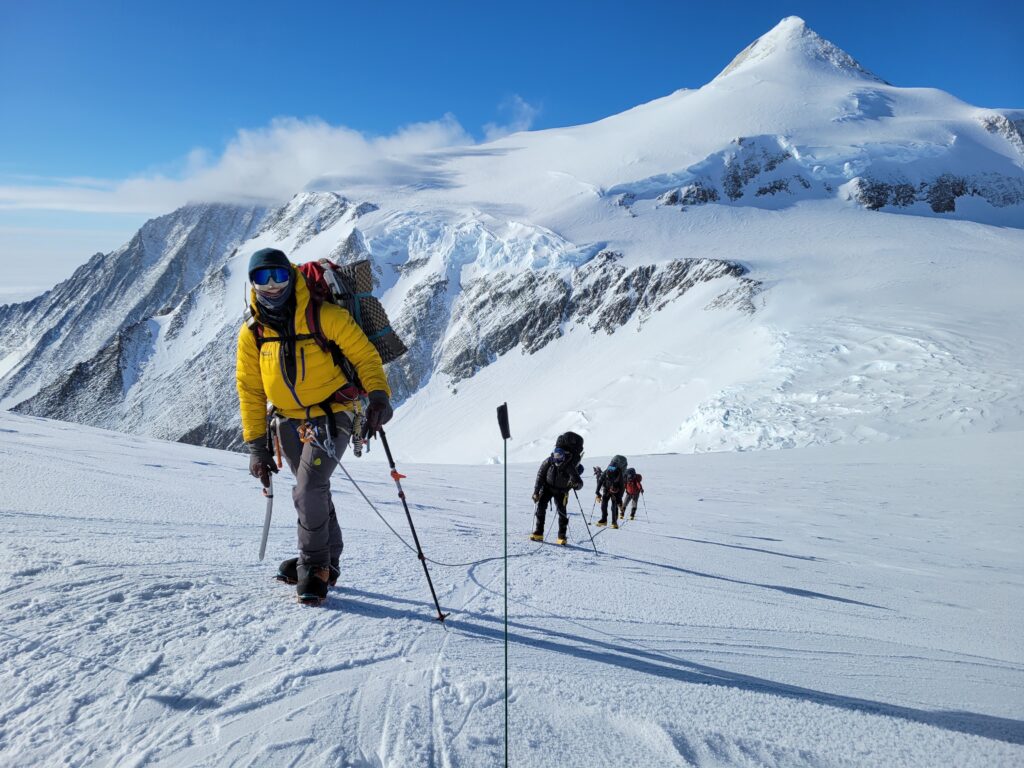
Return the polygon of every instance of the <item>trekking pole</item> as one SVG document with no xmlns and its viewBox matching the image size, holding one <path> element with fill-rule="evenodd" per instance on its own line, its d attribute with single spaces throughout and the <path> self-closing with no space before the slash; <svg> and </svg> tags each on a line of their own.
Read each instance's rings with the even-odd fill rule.
<svg viewBox="0 0 1024 768">
<path fill-rule="evenodd" d="M 585 522 L 587 529 L 589 535 L 596 554 L 598 553 L 592 532 L 591 533 L 589 522 L 584 514 L 581 502 L 580 502 L 577 491 L 573 489 L 574 496 L 575 496 L 583 518 Z"/>
<path fill-rule="evenodd" d="M 261 542 L 259 552 L 259 561 L 264 559 L 269 533 L 273 507 L 273 488 L 272 477 L 268 471 L 266 484 L 261 491 L 266 498 L 266 506 L 265 517 L 263 525 Z"/>
<path fill-rule="evenodd" d="M 504 708 L 505 730 L 505 767 L 508 767 L 509 722 L 508 703 L 509 699 L 508 690 L 508 549 L 508 498 L 507 441 L 511 438 L 508 414 L 507 402 L 497 408 L 497 416 L 504 446 L 504 598 Z"/>
<path fill-rule="evenodd" d="M 647 509 L 645 495 L 644 493 L 640 493 L 642 501 L 643 500 L 645 515 L 645 517 L 649 523 L 649 515 Z"/>
<path fill-rule="evenodd" d="M 438 613 L 437 620 L 443 623 L 448 614 L 442 613 L 434 587 L 426 563 L 425 557 L 415 529 L 404 491 L 399 480 L 406 477 L 398 472 L 383 428 L 379 428 L 378 433 L 387 456 L 391 471 L 391 477 L 395 481 L 398 491 L 398 495 L 403 505 L 416 547 L 418 557 L 421 562 Z"/>
</svg>

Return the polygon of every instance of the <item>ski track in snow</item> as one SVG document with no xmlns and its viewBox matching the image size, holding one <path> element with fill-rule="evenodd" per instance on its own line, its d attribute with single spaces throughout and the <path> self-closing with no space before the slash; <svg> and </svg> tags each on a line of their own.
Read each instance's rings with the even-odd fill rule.
<svg viewBox="0 0 1024 768">
<path fill-rule="evenodd" d="M 1018 464 L 1024 433 L 751 454 L 635 457 L 649 490 L 646 504 L 617 531 L 593 528 L 597 555 L 572 498 L 569 548 L 526 542 L 534 465 L 510 466 L 510 758 L 514 765 L 801 766 L 998 766 L 1024 761 L 1024 662 L 1020 650 L 1022 472 Z M 394 539 L 339 473 L 333 484 L 346 542 L 340 587 L 319 610 L 296 605 L 293 590 L 271 580 L 278 560 L 292 554 L 294 518 L 285 492 L 276 507 L 267 562 L 255 561 L 263 505 L 242 456 L 8 414 L 0 438 L 0 602 L 4 619 L 0 634 L 0 765 L 491 766 L 503 760 L 502 468 L 399 464 L 427 557 L 444 562 L 484 561 L 468 567 L 429 566 L 448 622 L 439 624 L 416 556 Z M 345 464 L 396 529 L 407 534 L 403 510 L 380 463 Z"/>
</svg>

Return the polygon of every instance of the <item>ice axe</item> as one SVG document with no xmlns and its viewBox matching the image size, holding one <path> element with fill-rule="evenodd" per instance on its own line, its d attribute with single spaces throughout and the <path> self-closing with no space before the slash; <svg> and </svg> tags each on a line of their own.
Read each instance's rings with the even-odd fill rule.
<svg viewBox="0 0 1024 768">
<path fill-rule="evenodd" d="M 262 492 L 267 501 L 259 554 L 260 562 L 264 559 L 268 539 L 273 506 L 273 493 L 272 474 L 268 471 L 265 476 L 261 475 L 260 480 L 263 487 Z M 275 415 L 270 422 L 270 433 L 273 437 L 273 442 L 277 468 L 281 469 L 283 465 L 280 435 L 280 421 Z"/>
<path fill-rule="evenodd" d="M 263 483 L 262 493 L 266 499 L 266 507 L 261 540 L 259 551 L 259 561 L 264 559 L 269 533 L 272 515 L 274 498 L 272 477 L 268 471 L 264 482 L 262 477 L 260 478 Z"/>
</svg>

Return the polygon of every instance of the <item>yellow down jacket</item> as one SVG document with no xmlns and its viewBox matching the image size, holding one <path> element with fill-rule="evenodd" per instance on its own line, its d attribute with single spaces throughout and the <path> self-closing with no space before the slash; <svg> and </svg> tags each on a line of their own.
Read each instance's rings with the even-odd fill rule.
<svg viewBox="0 0 1024 768">
<path fill-rule="evenodd" d="M 294 345 L 295 361 L 290 367 L 285 357 L 285 345 L 276 340 L 279 336 L 271 326 L 263 326 L 263 344 L 258 349 L 254 330 L 243 324 L 238 334 L 236 373 L 244 440 L 248 442 L 266 435 L 267 400 L 275 406 L 277 412 L 288 418 L 302 419 L 324 414 L 319 405 L 349 382 L 327 351 L 323 351 L 312 338 L 296 341 Z M 320 323 L 323 334 L 338 345 L 347 359 L 353 364 L 366 391 L 381 390 L 391 394 L 379 353 L 347 311 L 336 305 L 325 302 L 320 309 Z M 292 266 L 296 304 L 294 322 L 296 337 L 311 333 L 305 316 L 311 296 L 302 275 Z M 259 320 L 259 306 L 254 291 L 250 288 L 250 306 L 255 318 Z M 352 406 L 332 403 L 332 411 L 350 410 Z M 294 371 L 294 378 L 288 374 L 289 369 Z"/>
</svg>

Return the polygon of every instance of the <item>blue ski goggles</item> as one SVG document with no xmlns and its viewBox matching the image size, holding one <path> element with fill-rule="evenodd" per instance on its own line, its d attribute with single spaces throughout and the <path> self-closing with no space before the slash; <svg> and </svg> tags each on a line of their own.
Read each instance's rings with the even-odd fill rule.
<svg viewBox="0 0 1024 768">
<path fill-rule="evenodd" d="M 553 460 L 555 464 L 560 464 L 566 459 L 567 455 L 562 449 L 556 448 L 551 455 Z"/>
<path fill-rule="evenodd" d="M 255 286 L 261 286 L 273 284 L 285 284 L 289 282 L 291 278 L 291 269 L 286 267 L 261 267 L 253 270 L 250 274 L 250 279 Z"/>
</svg>

